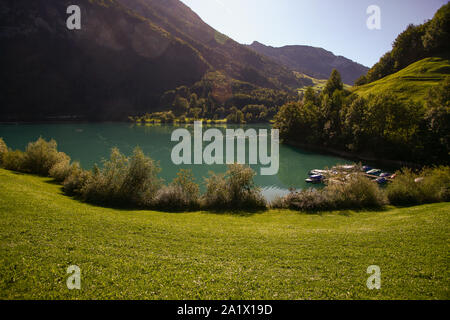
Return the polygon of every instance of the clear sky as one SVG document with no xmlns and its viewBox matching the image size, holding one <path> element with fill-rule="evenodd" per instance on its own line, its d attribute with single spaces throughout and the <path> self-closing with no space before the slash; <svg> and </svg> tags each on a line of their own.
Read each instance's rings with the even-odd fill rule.
<svg viewBox="0 0 450 320">
<path fill-rule="evenodd" d="M 264 44 L 276 47 L 287 45 L 309 45 L 323 48 L 356 61 L 370 67 L 386 52 L 390 50 L 393 40 L 411 23 L 420 24 L 427 20 L 432 18 L 434 14 L 448 0 L 181 0 L 201 17 L 209 25 L 240 43 L 249 44 L 256 40 Z M 369 15 L 365 12 L 370 5 L 377 5 L 381 11 L 381 30 L 369 30 L 366 25 Z"/>
</svg>

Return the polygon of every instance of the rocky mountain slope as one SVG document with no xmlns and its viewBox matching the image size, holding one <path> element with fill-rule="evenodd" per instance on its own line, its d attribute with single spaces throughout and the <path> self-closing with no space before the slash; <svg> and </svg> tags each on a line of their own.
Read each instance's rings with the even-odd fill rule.
<svg viewBox="0 0 450 320">
<path fill-rule="evenodd" d="M 324 49 L 315 47 L 298 45 L 286 46 L 278 48 L 267 46 L 256 41 L 247 46 L 256 52 L 266 56 L 283 65 L 291 69 L 305 74 L 318 79 L 327 79 L 334 68 L 340 72 L 343 82 L 347 84 L 353 84 L 359 77 L 367 72 L 370 69 L 345 57 L 340 56 L 336 56 L 332 53 Z"/>
</svg>

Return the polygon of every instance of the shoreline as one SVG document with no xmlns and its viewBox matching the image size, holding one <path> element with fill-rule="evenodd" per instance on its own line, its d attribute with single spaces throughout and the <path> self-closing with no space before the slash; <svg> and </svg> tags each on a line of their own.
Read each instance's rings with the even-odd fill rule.
<svg viewBox="0 0 450 320">
<path fill-rule="evenodd" d="M 312 151 L 323 154 L 332 155 L 338 156 L 352 161 L 356 161 L 377 164 L 393 168 L 400 168 L 404 167 L 415 168 L 420 168 L 424 166 L 419 164 L 400 160 L 382 159 L 377 158 L 365 155 L 358 154 L 350 152 L 323 146 L 318 146 L 296 142 L 289 142 L 285 141 L 283 144 L 293 147 L 301 149 L 307 151 Z"/>
</svg>

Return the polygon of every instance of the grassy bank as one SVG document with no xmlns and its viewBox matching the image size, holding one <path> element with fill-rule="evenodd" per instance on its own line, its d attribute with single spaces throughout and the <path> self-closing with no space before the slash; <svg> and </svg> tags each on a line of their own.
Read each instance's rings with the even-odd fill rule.
<svg viewBox="0 0 450 320">
<path fill-rule="evenodd" d="M 50 179 L 15 173 L 0 169 L 0 219 L 1 229 L 0 252 L 0 299 L 53 299 L 57 298 L 84 299 L 104 298 L 161 299 L 319 299 L 449 299 L 449 202 L 402 209 L 394 208 L 378 212 L 338 212 L 310 215 L 284 210 L 272 210 L 261 214 L 239 215 L 216 214 L 200 212 L 188 213 L 164 213 L 152 211 L 132 211 L 103 208 L 79 202 L 62 194 L 61 187 Z M 70 291 L 66 286 L 66 268 L 73 263 L 81 268 L 82 289 Z M 371 291 L 366 288 L 367 266 L 380 265 L 382 276 L 381 291 Z"/>
</svg>

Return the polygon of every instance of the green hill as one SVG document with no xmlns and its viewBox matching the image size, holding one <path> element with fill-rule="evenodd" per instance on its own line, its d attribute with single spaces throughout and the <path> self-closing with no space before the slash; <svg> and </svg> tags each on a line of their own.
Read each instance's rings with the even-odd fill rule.
<svg viewBox="0 0 450 320">
<path fill-rule="evenodd" d="M 377 95 L 383 92 L 390 91 L 394 93 L 398 98 L 404 101 L 409 100 L 417 102 L 423 102 L 429 89 L 443 80 L 445 77 L 450 75 L 450 62 L 449 58 L 439 57 L 432 57 L 420 60 L 395 73 L 373 82 L 360 86 L 355 86 L 353 91 L 359 95 L 365 97 L 371 94 Z"/>
<path fill-rule="evenodd" d="M 77 201 L 62 194 L 61 188 L 50 179 L 15 173 L 0 169 L 0 299 L 290 299 L 448 299 L 450 295 L 448 286 L 449 272 L 448 264 L 449 202 L 408 208 L 392 208 L 379 212 L 336 212 L 311 215 L 285 210 L 272 210 L 264 213 L 236 215 L 199 212 L 187 213 L 169 213 L 141 210 L 121 210 L 98 207 Z M 382 278 L 381 290 L 367 290 L 367 267 L 374 264 L 380 266 Z M 81 268 L 81 290 L 68 290 L 66 268 L 75 264 Z"/>
</svg>

